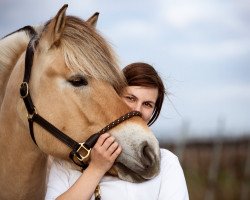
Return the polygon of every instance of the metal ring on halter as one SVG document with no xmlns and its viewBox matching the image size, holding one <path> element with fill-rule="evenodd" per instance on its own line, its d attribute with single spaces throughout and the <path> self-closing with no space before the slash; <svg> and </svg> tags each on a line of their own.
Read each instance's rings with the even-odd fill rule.
<svg viewBox="0 0 250 200">
<path fill-rule="evenodd" d="M 37 114 L 37 111 L 35 107 L 34 108 L 34 112 L 30 114 L 31 113 L 27 113 L 27 117 L 28 119 L 32 119 L 35 114 Z"/>
<path fill-rule="evenodd" d="M 75 155 L 77 159 L 81 162 L 84 162 L 88 160 L 90 155 L 91 149 L 92 148 L 88 149 L 84 146 L 84 141 L 83 143 L 79 143 L 80 146 L 79 147 L 77 150 Z M 86 153 L 84 156 L 80 154 L 81 149 L 83 149 Z"/>
</svg>

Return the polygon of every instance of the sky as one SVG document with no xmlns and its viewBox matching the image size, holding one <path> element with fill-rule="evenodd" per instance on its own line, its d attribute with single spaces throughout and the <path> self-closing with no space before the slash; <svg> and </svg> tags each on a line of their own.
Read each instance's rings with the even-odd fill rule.
<svg viewBox="0 0 250 200">
<path fill-rule="evenodd" d="M 200 137 L 215 136 L 219 133 L 224 136 L 250 135 L 250 0 L 244 0 L 151 0 L 129 0 L 123 1 L 105 0 L 74 0 L 70 1 L 52 0 L 0 0 L 0 37 L 26 25 L 36 25 L 41 24 L 54 16 L 61 7 L 66 3 L 68 4 L 67 14 L 74 15 L 86 19 L 96 12 L 100 12 L 97 27 L 99 31 L 111 44 L 119 58 L 121 68 L 132 62 L 146 62 L 154 66 L 163 79 L 168 92 L 160 118 L 152 127 L 157 137 L 166 139 L 184 137 Z"/>
</svg>

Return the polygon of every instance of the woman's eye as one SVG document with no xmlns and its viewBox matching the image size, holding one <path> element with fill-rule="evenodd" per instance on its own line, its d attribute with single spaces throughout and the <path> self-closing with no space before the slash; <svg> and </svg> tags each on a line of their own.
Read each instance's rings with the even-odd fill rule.
<svg viewBox="0 0 250 200">
<path fill-rule="evenodd" d="M 135 101 L 135 98 L 130 96 L 126 96 L 126 98 L 130 101 Z"/>
<path fill-rule="evenodd" d="M 86 86 L 88 83 L 86 79 L 86 78 L 81 75 L 75 75 L 77 76 L 73 76 L 68 80 L 71 84 L 72 85 L 75 87 L 77 87 Z"/>
<path fill-rule="evenodd" d="M 153 107 L 150 103 L 145 102 L 147 103 L 144 103 L 145 106 L 150 108 L 154 108 Z"/>
</svg>

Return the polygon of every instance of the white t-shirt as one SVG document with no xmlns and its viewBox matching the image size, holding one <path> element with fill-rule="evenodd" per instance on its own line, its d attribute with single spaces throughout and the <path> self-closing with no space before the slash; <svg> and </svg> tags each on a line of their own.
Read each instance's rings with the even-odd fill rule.
<svg viewBox="0 0 250 200">
<path fill-rule="evenodd" d="M 182 169 L 178 159 L 174 154 L 169 151 L 165 149 L 161 149 L 161 167 L 160 174 L 156 177 L 148 181 L 141 183 L 132 183 L 125 181 L 118 179 L 120 178 L 109 176 L 104 176 L 100 183 L 100 188 L 101 196 L 102 200 L 168 200 L 188 200 L 189 198 L 186 183 Z M 76 181 L 81 175 L 81 172 L 65 167 L 64 162 L 54 161 L 52 164 L 49 176 L 48 184 L 47 189 L 46 200 L 50 200 L 55 199 L 61 194 L 68 190 Z M 94 200 L 94 196 L 92 196 L 91 200 Z"/>
</svg>

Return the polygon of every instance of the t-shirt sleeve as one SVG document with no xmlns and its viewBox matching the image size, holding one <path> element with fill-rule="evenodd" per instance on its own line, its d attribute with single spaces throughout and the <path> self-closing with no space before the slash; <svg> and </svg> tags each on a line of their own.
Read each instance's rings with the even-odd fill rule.
<svg viewBox="0 0 250 200">
<path fill-rule="evenodd" d="M 69 184 L 69 171 L 60 164 L 62 163 L 55 161 L 53 161 L 49 174 L 47 186 L 47 190 L 45 200 L 53 200 L 55 199 L 68 189 L 70 187 Z"/>
<path fill-rule="evenodd" d="M 189 199 L 187 187 L 183 171 L 178 159 L 175 155 L 171 153 L 166 150 L 162 150 L 161 153 L 161 160 L 162 158 L 161 165 L 161 183 L 159 196 L 159 200 L 187 200 Z"/>
</svg>

